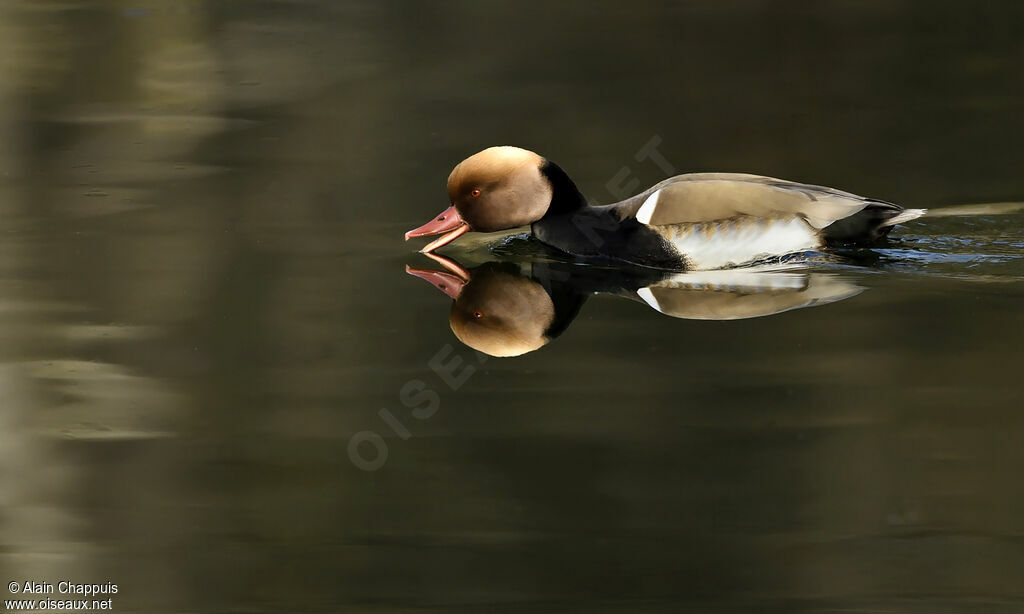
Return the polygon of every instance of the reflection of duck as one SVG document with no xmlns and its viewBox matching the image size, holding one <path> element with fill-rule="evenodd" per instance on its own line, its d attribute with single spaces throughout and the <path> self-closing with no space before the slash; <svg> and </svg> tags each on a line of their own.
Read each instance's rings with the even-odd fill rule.
<svg viewBox="0 0 1024 614">
<path fill-rule="evenodd" d="M 862 288 L 830 274 L 786 270 L 746 269 L 676 273 L 645 268 L 604 269 L 549 262 L 488 262 L 469 270 L 450 259 L 432 254 L 427 254 L 446 270 L 433 270 L 406 268 L 407 272 L 431 283 L 454 299 L 450 314 L 450 325 L 456 336 L 466 345 L 492 356 L 517 356 L 540 348 L 565 330 L 575 317 L 587 296 L 598 293 L 615 295 L 641 301 L 665 315 L 684 319 L 727 320 L 765 316 L 793 309 L 837 301 L 858 294 Z"/>
<path fill-rule="evenodd" d="M 407 238 L 446 233 L 422 249 L 427 253 L 470 231 L 490 232 L 528 225 L 539 240 L 568 254 L 584 258 L 624 262 L 673 270 L 717 269 L 781 255 L 818 249 L 827 245 L 872 243 L 886 236 L 894 225 L 922 216 L 925 210 L 911 209 L 829 188 L 746 174 L 708 173 L 677 175 L 617 204 L 590 207 L 568 175 L 557 165 L 530 151 L 514 147 L 491 147 L 472 156 L 457 165 L 448 178 L 448 193 L 452 206 L 430 222 L 405 234 Z"/>
</svg>

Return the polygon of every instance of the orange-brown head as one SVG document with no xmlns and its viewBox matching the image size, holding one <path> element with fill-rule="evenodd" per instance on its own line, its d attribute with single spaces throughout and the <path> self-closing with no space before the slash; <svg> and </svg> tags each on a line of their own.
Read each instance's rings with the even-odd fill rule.
<svg viewBox="0 0 1024 614">
<path fill-rule="evenodd" d="M 519 227 L 535 222 L 544 216 L 552 202 L 553 188 L 551 182 L 544 172 L 545 159 L 534 152 L 511 146 L 500 146 L 486 149 L 465 159 L 454 168 L 448 179 L 447 189 L 451 206 L 427 224 L 406 233 L 405 238 L 447 233 L 423 248 L 422 252 L 430 252 L 469 231 L 491 232 Z"/>
</svg>

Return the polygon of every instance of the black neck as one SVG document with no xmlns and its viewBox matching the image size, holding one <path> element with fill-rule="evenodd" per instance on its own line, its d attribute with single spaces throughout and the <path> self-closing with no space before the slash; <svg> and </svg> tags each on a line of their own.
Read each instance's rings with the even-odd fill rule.
<svg viewBox="0 0 1024 614">
<path fill-rule="evenodd" d="M 573 287 L 570 283 L 572 279 L 571 274 L 556 265 L 546 262 L 535 262 L 530 269 L 532 279 L 541 285 L 551 299 L 554 309 L 555 315 L 552 321 L 543 334 L 549 339 L 554 339 L 567 329 L 578 313 L 587 296 Z"/>
<path fill-rule="evenodd" d="M 541 168 L 541 172 L 548 180 L 552 187 L 552 197 L 551 204 L 545 216 L 571 213 L 587 206 L 586 200 L 564 170 L 552 161 L 546 159 Z"/>
</svg>

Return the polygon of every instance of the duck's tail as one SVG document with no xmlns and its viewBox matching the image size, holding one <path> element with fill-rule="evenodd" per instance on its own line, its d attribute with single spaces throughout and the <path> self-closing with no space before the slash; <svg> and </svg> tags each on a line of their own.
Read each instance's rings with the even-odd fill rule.
<svg viewBox="0 0 1024 614">
<path fill-rule="evenodd" d="M 855 214 L 837 221 L 823 229 L 822 234 L 828 245 L 866 245 L 884 239 L 896 225 L 921 218 L 985 215 L 999 215 L 1016 213 L 1024 210 L 1024 202 L 1010 202 L 975 204 L 927 209 L 902 209 L 890 203 L 879 201 L 870 203 L 863 209 Z"/>
<path fill-rule="evenodd" d="M 930 211 L 927 209 L 905 209 L 896 215 L 885 220 L 878 226 L 881 228 L 890 227 L 916 219 L 925 216 Z"/>
</svg>

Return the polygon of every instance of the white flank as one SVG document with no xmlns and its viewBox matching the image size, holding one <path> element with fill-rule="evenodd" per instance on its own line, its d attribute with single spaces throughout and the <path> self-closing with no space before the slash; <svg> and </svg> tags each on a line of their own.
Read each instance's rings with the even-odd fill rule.
<svg viewBox="0 0 1024 614">
<path fill-rule="evenodd" d="M 638 289 L 636 294 L 651 307 L 660 312 L 661 307 L 651 288 L 666 288 L 684 291 L 699 291 L 704 290 L 743 293 L 751 293 L 786 290 L 797 291 L 805 289 L 809 277 L 803 272 L 782 272 L 789 268 L 796 267 L 786 267 L 758 267 L 735 269 L 685 272 L 677 274 L 652 286 Z"/>
<path fill-rule="evenodd" d="M 784 270 L 774 270 L 757 267 L 686 272 L 677 274 L 654 285 L 661 287 L 701 290 L 740 291 L 749 293 L 754 292 L 803 289 L 807 283 L 807 273 L 802 271 L 790 272 Z"/>
<path fill-rule="evenodd" d="M 740 222 L 729 221 L 657 227 L 686 259 L 691 269 L 716 269 L 753 262 L 765 258 L 821 248 L 821 239 L 815 230 L 800 217 L 785 220 L 747 220 Z"/>
<path fill-rule="evenodd" d="M 637 290 L 637 295 L 652 308 L 666 315 L 677 318 L 701 320 L 731 320 L 766 316 L 794 309 L 832 303 L 859 294 L 863 288 L 833 275 L 791 271 L 772 271 L 753 266 L 753 268 L 681 273 L 651 286 Z"/>
<path fill-rule="evenodd" d="M 643 224 L 649 224 L 650 221 L 657 206 L 661 190 L 655 190 L 645 201 L 636 214 L 636 219 Z"/>
</svg>

